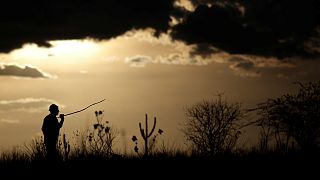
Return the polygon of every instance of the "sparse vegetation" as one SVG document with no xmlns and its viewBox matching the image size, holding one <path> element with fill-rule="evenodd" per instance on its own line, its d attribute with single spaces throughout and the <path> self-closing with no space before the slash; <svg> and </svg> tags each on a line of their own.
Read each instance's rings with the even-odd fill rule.
<svg viewBox="0 0 320 180">
<path fill-rule="evenodd" d="M 111 157 L 113 154 L 113 150 L 112 148 L 114 144 L 114 141 L 117 136 L 117 132 L 109 125 L 109 121 L 103 121 L 103 117 L 104 115 L 103 111 L 99 110 L 101 111 L 95 111 L 96 121 L 95 125 L 94 123 L 93 125 L 93 129 L 88 130 L 88 135 L 86 141 L 86 151 L 87 153 L 96 155 L 100 156 Z"/>
<path fill-rule="evenodd" d="M 99 167 L 96 163 L 101 162 L 105 163 L 101 167 L 112 166 L 112 163 L 120 162 L 140 161 L 140 159 L 149 160 L 217 160 L 211 162 L 221 162 L 218 160 L 238 160 L 249 161 L 262 160 L 262 162 L 272 160 L 278 160 L 282 161 L 291 160 L 319 160 L 319 155 L 320 119 L 320 82 L 304 84 L 299 83 L 300 88 L 297 94 L 288 94 L 275 99 L 270 99 L 265 102 L 258 105 L 253 111 L 258 113 L 258 119 L 251 125 L 258 125 L 260 128 L 260 140 L 258 144 L 248 149 L 237 147 L 237 141 L 241 135 L 241 128 L 245 127 L 241 121 L 245 116 L 240 103 L 230 103 L 220 95 L 216 99 L 210 100 L 206 100 L 186 108 L 186 120 L 182 130 L 187 140 L 192 143 L 185 149 L 179 148 L 173 144 L 169 144 L 162 141 L 162 144 L 156 144 L 158 138 L 163 132 L 162 128 L 156 131 L 157 120 L 155 116 L 151 130 L 148 129 L 148 115 L 145 116 L 145 129 L 139 122 L 139 128 L 145 149 L 139 150 L 139 137 L 133 136 L 131 140 L 135 143 L 134 152 L 139 155 L 129 154 L 115 154 L 113 149 L 117 133 L 110 125 L 108 121 L 103 120 L 104 115 L 103 111 L 95 111 L 95 123 L 85 132 L 75 131 L 76 143 L 72 144 L 69 140 L 70 137 L 65 134 L 59 136 L 58 150 L 61 157 L 57 163 L 63 166 L 74 167 L 82 166 L 87 167 Z M 21 149 L 15 149 L 9 152 L 2 152 L 0 155 L 0 167 L 12 167 L 18 165 L 24 167 L 35 166 L 47 163 L 44 143 L 42 136 L 31 140 Z M 312 150 L 312 157 L 304 152 L 310 152 Z"/>
</svg>

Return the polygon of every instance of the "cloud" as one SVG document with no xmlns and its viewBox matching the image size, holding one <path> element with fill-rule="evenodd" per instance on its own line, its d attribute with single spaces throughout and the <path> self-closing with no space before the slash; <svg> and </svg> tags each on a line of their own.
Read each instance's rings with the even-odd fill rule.
<svg viewBox="0 0 320 180">
<path fill-rule="evenodd" d="M 138 55 L 134 56 L 125 58 L 125 63 L 127 63 L 131 65 L 129 66 L 136 67 L 144 67 L 147 65 L 145 64 L 152 63 L 152 58 L 148 56 L 141 55 Z"/>
<path fill-rule="evenodd" d="M 320 14 L 318 13 L 320 6 L 320 2 L 315 0 L 280 1 L 274 0 L 244 1 L 212 0 L 192 0 L 192 4 L 196 7 L 194 11 L 189 11 L 189 13 L 182 22 L 174 26 L 170 34 L 174 39 L 183 41 L 188 44 L 199 45 L 205 45 L 209 47 L 213 47 L 231 54 L 242 54 L 255 55 L 265 57 L 273 57 L 282 58 L 299 56 L 302 57 L 312 57 L 320 55 L 319 46 L 320 48 Z M 203 53 L 198 50 L 199 55 Z M 204 48 L 197 48 L 200 50 Z"/>
<path fill-rule="evenodd" d="M 255 68 L 255 66 L 253 62 L 247 61 L 238 61 L 240 62 L 232 63 L 230 66 L 231 69 L 234 70 L 235 74 L 236 74 L 242 77 L 259 77 L 261 76 L 260 71 Z"/>
<path fill-rule="evenodd" d="M 210 59 L 206 59 L 200 56 L 195 56 L 185 52 L 180 52 L 176 53 L 173 53 L 166 55 L 157 56 L 155 61 L 163 64 L 184 65 L 207 65 L 207 64 L 212 61 Z"/>
<path fill-rule="evenodd" d="M 0 123 L 7 124 L 18 124 L 21 122 L 18 120 L 6 119 L 2 119 L 1 118 Z"/>
<path fill-rule="evenodd" d="M 81 39 L 107 40 L 124 34 L 128 31 L 146 29 L 153 29 L 152 35 L 158 37 L 165 33 L 169 33 L 170 39 L 182 41 L 191 45 L 198 46 L 193 53 L 208 56 L 208 54 L 222 51 L 232 54 L 243 54 L 270 57 L 284 58 L 296 56 L 309 57 L 320 56 L 320 15 L 318 11 L 320 7 L 320 0 L 298 0 L 294 1 L 276 0 L 243 1 L 217 0 L 139 0 L 135 1 L 129 0 L 116 0 L 74 1 L 70 0 L 42 1 L 31 1 L 5 0 L 0 10 L 0 21 L 1 25 L 0 34 L 0 52 L 9 52 L 27 43 L 34 43 L 40 46 L 48 47 L 52 46 L 51 41 L 56 40 Z"/>
<path fill-rule="evenodd" d="M 211 60 L 205 59 L 200 56 L 192 56 L 188 53 L 176 52 L 178 53 L 173 53 L 166 55 L 159 55 L 153 58 L 148 56 L 140 55 L 138 55 L 130 57 L 125 58 L 125 63 L 130 64 L 131 67 L 137 67 L 141 68 L 146 66 L 147 64 L 152 63 L 156 63 L 172 65 L 206 65 L 210 62 L 212 62 Z"/>
<path fill-rule="evenodd" d="M 174 41 L 168 34 L 162 33 L 157 37 L 153 36 L 154 30 L 150 29 L 144 30 L 133 30 L 128 32 L 120 37 L 127 39 L 134 39 L 138 41 L 147 42 L 153 45 L 160 45 L 170 49 L 170 53 L 162 53 L 153 57 L 142 55 L 138 55 L 131 57 L 127 57 L 124 62 L 132 64 L 135 63 L 133 66 L 138 65 L 138 67 L 145 67 L 146 64 L 151 63 L 158 63 L 179 65 L 205 65 L 212 61 L 207 57 L 211 56 L 213 51 L 217 52 L 213 48 L 207 49 L 202 49 L 203 52 L 208 51 L 200 55 L 197 53 L 192 53 L 200 46 L 188 45 L 180 41 Z"/>
<path fill-rule="evenodd" d="M 249 61 L 245 62 L 239 62 L 233 65 L 235 66 L 232 67 L 239 69 L 247 70 L 247 71 L 252 69 L 253 67 L 254 69 L 254 63 L 253 63 Z"/>
<path fill-rule="evenodd" d="M 27 66 L 21 66 L 14 64 L 0 64 L 0 76 L 14 76 L 19 77 L 38 78 L 53 78 L 53 76 L 47 73 L 45 73 L 39 69 L 35 67 Z"/>
<path fill-rule="evenodd" d="M 178 7 L 184 8 L 185 10 L 189 11 L 193 11 L 195 10 L 195 6 L 193 2 L 188 0 L 176 0 L 175 2 L 175 6 Z"/>
<path fill-rule="evenodd" d="M 257 56 L 239 55 L 227 55 L 223 56 L 224 60 L 218 62 L 223 63 L 228 63 L 230 68 L 238 75 L 244 77 L 259 77 L 262 75 L 261 71 L 268 69 L 283 68 L 287 68 L 285 69 L 291 68 L 295 68 L 295 66 L 292 61 L 286 60 L 281 60 L 274 58 L 266 58 Z"/>
<path fill-rule="evenodd" d="M 205 59 L 200 56 L 193 56 L 186 52 L 176 52 L 178 53 L 173 53 L 165 55 L 159 55 L 153 58 L 149 56 L 142 55 L 138 55 L 130 57 L 125 58 L 125 63 L 130 64 L 131 67 L 136 67 L 141 68 L 146 66 L 147 64 L 152 63 L 156 63 L 172 65 L 207 65 L 207 64 L 212 61 Z"/>
<path fill-rule="evenodd" d="M 153 29 L 148 28 L 148 29 L 139 30 L 135 29 L 131 30 L 127 32 L 122 36 L 121 37 L 125 39 L 134 39 L 139 41 L 146 42 L 154 44 L 158 44 L 166 46 L 171 46 L 175 47 L 176 45 L 180 43 L 181 45 L 181 42 L 174 42 L 171 37 L 167 34 L 166 33 L 162 33 L 157 36 L 155 36 L 153 35 L 157 32 Z"/>
<path fill-rule="evenodd" d="M 48 109 L 51 104 L 56 104 L 60 107 L 61 106 L 62 107 L 65 105 L 60 105 L 55 101 L 50 99 L 40 98 L 22 98 L 24 99 L 8 100 L 0 100 L 0 111 L 17 111 L 36 112 L 40 112 Z"/>
<path fill-rule="evenodd" d="M 173 8 L 174 0 L 108 0 L 83 1 L 63 0 L 57 0 L 53 1 L 49 0 L 37 1 L 4 0 L 0 9 L 0 21 L 1 25 L 0 34 L 0 52 L 9 52 L 14 49 L 19 48 L 26 43 L 35 43 L 40 46 L 51 47 L 49 41 L 54 40 L 81 39 L 90 38 L 98 40 L 103 40 L 113 38 L 123 34 L 128 31 L 134 29 L 154 28 L 156 36 L 158 33 L 168 31 L 170 20 L 170 13 Z"/>
<path fill-rule="evenodd" d="M 222 51 L 212 46 L 208 46 L 206 43 L 195 45 L 188 45 L 180 41 L 176 41 L 166 34 L 162 34 L 158 37 L 152 36 L 152 30 L 133 30 L 125 34 L 122 38 L 132 38 L 141 41 L 164 46 L 170 49 L 172 52 L 166 54 L 164 53 L 152 56 L 138 55 L 126 58 L 125 62 L 130 64 L 133 67 L 144 67 L 150 63 L 158 63 L 172 65 L 207 65 L 212 62 L 228 64 L 229 68 L 237 75 L 244 77 L 259 77 L 263 75 L 263 71 L 269 69 L 281 69 L 296 68 L 295 62 L 299 59 L 290 57 L 280 59 L 276 57 L 266 57 L 257 55 L 243 54 L 234 54 Z"/>
</svg>

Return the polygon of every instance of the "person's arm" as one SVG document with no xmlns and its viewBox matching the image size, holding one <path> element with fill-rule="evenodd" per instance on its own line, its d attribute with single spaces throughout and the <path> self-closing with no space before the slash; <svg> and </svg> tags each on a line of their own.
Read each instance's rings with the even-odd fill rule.
<svg viewBox="0 0 320 180">
<path fill-rule="evenodd" d="M 43 133 L 46 133 L 48 128 L 47 125 L 47 117 L 45 117 L 43 121 L 43 123 L 41 129 Z"/>
<path fill-rule="evenodd" d="M 60 116 L 61 120 L 59 124 L 60 124 L 60 129 L 63 125 L 64 121 L 64 114 L 60 114 Z"/>
</svg>

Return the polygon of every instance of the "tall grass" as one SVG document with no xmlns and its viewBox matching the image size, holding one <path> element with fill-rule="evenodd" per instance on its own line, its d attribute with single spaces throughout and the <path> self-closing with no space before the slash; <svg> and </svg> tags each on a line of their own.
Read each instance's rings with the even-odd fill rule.
<svg viewBox="0 0 320 180">
<path fill-rule="evenodd" d="M 270 149 L 267 151 L 260 151 L 258 146 L 250 149 L 238 149 L 234 151 L 218 154 L 213 157 L 207 157 L 192 151 L 188 149 L 184 149 L 172 143 L 163 141 L 155 146 L 149 154 L 147 158 L 138 155 L 134 152 L 123 154 L 119 152 L 115 153 L 111 156 L 106 152 L 105 156 L 102 152 L 95 153 L 90 150 L 90 146 L 85 146 L 86 136 L 79 136 L 79 143 L 75 143 L 68 154 L 62 141 L 58 147 L 60 156 L 59 161 L 62 163 L 74 162 L 89 161 L 128 160 L 153 159 L 164 160 L 174 160 L 181 159 L 185 160 L 190 159 L 232 159 L 249 160 L 258 159 L 262 160 L 271 159 L 277 159 L 282 160 L 289 159 L 294 160 L 307 158 L 299 151 L 293 150 L 286 154 L 276 149 Z M 33 139 L 22 147 L 13 148 L 12 150 L 3 152 L 0 153 L 0 166 L 26 165 L 30 164 L 46 162 L 46 152 L 42 136 Z M 64 137 L 60 137 L 61 140 Z"/>
</svg>

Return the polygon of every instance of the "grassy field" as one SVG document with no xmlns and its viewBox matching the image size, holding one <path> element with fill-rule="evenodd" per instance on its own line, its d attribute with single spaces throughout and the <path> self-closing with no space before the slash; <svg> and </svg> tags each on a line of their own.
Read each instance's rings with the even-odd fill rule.
<svg viewBox="0 0 320 180">
<path fill-rule="evenodd" d="M 109 155 L 88 153 L 88 151 L 73 151 L 69 153 L 67 158 L 60 150 L 61 157 L 54 161 L 46 159 L 45 152 L 37 151 L 37 146 L 33 146 L 32 151 L 28 150 L 13 150 L 9 152 L 2 152 L 0 159 L 0 169 L 2 176 L 13 177 L 53 177 L 60 178 L 69 176 L 75 178 L 80 178 L 84 176 L 97 177 L 104 177 L 115 176 L 120 178 L 130 176 L 134 178 L 147 174 L 151 174 L 156 177 L 167 177 L 168 175 L 182 178 L 193 177 L 201 178 L 218 176 L 231 177 L 245 177 L 250 176 L 255 173 L 259 173 L 259 176 L 268 177 L 279 173 L 287 177 L 295 175 L 306 176 L 316 172 L 316 166 L 319 162 L 319 151 L 312 155 L 296 151 L 285 154 L 274 151 L 271 151 L 262 153 L 254 149 L 221 154 L 217 154 L 213 156 L 205 156 L 197 154 L 191 154 L 184 151 L 175 150 L 171 149 L 167 151 L 156 151 L 148 155 L 148 157 L 139 156 L 135 154 L 128 155 L 114 154 Z"/>
</svg>

